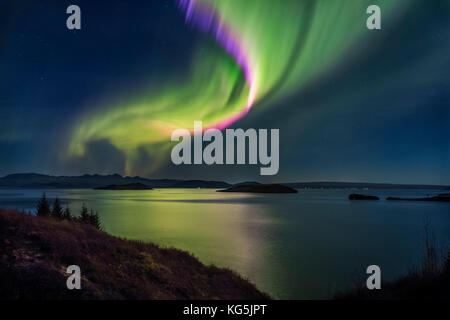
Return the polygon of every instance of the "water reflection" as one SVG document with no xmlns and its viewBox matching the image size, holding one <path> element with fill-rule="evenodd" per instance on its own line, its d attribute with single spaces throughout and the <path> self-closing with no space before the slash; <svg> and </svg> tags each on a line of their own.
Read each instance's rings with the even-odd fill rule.
<svg viewBox="0 0 450 320">
<path fill-rule="evenodd" d="M 421 252 L 422 239 L 421 234 L 426 219 L 430 220 L 434 226 L 438 238 L 445 242 L 450 240 L 449 204 L 445 203 L 420 203 L 380 201 L 372 202 L 351 202 L 347 200 L 348 190 L 301 190 L 297 195 L 269 195 L 217 193 L 213 190 L 185 189 L 160 189 L 148 191 L 62 190 L 47 190 L 47 197 L 51 199 L 57 196 L 76 213 L 80 210 L 82 203 L 99 211 L 106 232 L 126 238 L 155 242 L 163 246 L 180 248 L 192 253 L 205 263 L 228 267 L 245 276 L 276 298 L 328 298 L 338 289 L 346 288 L 365 277 L 365 268 L 371 264 L 380 264 L 385 280 L 406 273 L 417 260 Z M 33 210 L 41 194 L 40 190 L 20 190 L 0 191 L 0 207 Z M 439 192 L 430 190 L 376 190 L 381 199 L 388 195 L 411 196 Z"/>
</svg>

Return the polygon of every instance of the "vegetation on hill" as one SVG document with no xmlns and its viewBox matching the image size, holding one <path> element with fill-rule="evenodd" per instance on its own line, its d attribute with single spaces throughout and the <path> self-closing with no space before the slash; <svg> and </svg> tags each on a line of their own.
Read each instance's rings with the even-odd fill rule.
<svg viewBox="0 0 450 320">
<path fill-rule="evenodd" d="M 65 209 L 62 209 L 59 199 L 55 198 L 52 208 L 51 209 L 46 196 L 45 192 L 37 205 L 36 214 L 39 217 L 50 217 L 61 220 L 66 220 L 68 221 L 81 223 L 90 224 L 100 231 L 102 229 L 99 214 L 91 209 L 90 213 L 84 202 L 81 209 L 80 216 L 76 218 L 72 216 L 71 211 L 68 204 Z"/>
<path fill-rule="evenodd" d="M 411 270 L 409 274 L 394 281 L 388 282 L 383 282 L 380 290 L 369 290 L 366 288 L 358 288 L 352 291 L 338 293 L 335 297 L 336 299 L 365 300 L 415 300 L 419 299 L 446 300 L 450 300 L 450 250 L 446 249 L 440 249 L 436 242 L 432 231 L 428 225 L 425 228 L 425 250 L 421 265 Z"/>
<path fill-rule="evenodd" d="M 39 216 L 0 209 L 0 299 L 225 299 L 268 299 L 267 295 L 259 291 L 250 283 L 232 271 L 211 266 L 205 266 L 188 253 L 175 249 L 164 249 L 153 244 L 120 239 L 97 229 L 90 224 L 58 219 L 47 215 Z M 67 277 L 66 270 L 69 265 L 79 265 L 82 274 L 81 290 L 68 290 L 66 286 Z M 83 211 L 85 215 L 90 216 L 86 207 Z M 41 207 L 47 209 L 44 201 Z"/>
<path fill-rule="evenodd" d="M 450 251 L 449 253 L 449 257 L 444 267 L 438 272 L 412 272 L 406 276 L 394 281 L 383 283 L 380 290 L 369 290 L 366 288 L 361 288 L 352 292 L 340 293 L 336 295 L 336 299 L 357 299 L 370 300 L 368 299 L 385 300 L 414 300 L 419 299 L 446 300 L 450 300 Z"/>
</svg>

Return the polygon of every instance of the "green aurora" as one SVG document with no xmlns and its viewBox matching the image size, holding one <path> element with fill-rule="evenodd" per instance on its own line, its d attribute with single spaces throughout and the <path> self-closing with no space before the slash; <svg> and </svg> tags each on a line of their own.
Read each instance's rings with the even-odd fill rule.
<svg viewBox="0 0 450 320">
<path fill-rule="evenodd" d="M 277 101 L 301 90 L 349 59 L 354 50 L 364 42 L 365 24 L 368 16 L 366 10 L 372 1 L 334 0 L 301 1 L 243 0 L 216 1 L 210 0 L 182 1 L 178 4 L 186 14 L 186 24 L 196 32 L 203 32 L 213 40 L 202 45 L 192 61 L 185 61 L 189 66 L 188 70 L 174 78 L 169 75 L 157 85 L 151 84 L 137 96 L 124 98 L 124 93 L 112 93 L 108 100 L 115 102 L 89 105 L 91 111 L 79 118 L 70 138 L 68 157 L 83 156 L 86 144 L 92 141 L 105 140 L 124 153 L 126 160 L 125 174 L 151 174 L 168 160 L 173 143 L 169 140 L 172 131 L 178 128 L 192 129 L 194 120 L 202 120 L 205 127 L 226 128 L 253 110 L 263 110 L 274 108 Z M 383 22 L 393 19 L 408 6 L 407 0 L 381 0 L 376 3 L 381 7 Z M 135 166 L 136 159 L 141 152 L 149 154 L 153 161 L 144 168 Z M 202 19 L 209 22 L 202 25 Z"/>
</svg>

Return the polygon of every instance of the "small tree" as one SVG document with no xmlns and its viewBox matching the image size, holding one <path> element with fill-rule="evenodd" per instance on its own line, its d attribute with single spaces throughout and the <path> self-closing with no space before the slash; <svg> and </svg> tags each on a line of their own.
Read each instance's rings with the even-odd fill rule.
<svg viewBox="0 0 450 320">
<path fill-rule="evenodd" d="M 63 218 L 65 220 L 71 221 L 73 218 L 71 214 L 71 212 L 69 207 L 68 204 L 64 210 L 62 219 Z"/>
<path fill-rule="evenodd" d="M 101 230 L 101 227 L 100 218 L 97 211 L 94 213 L 92 209 L 89 216 L 90 224 L 99 230 Z"/>
<path fill-rule="evenodd" d="M 88 212 L 88 210 L 85 204 L 83 203 L 81 211 L 80 218 L 79 218 L 81 222 L 86 223 L 90 223 L 90 216 Z"/>
<path fill-rule="evenodd" d="M 59 199 L 56 197 L 54 202 L 52 212 L 51 214 L 54 218 L 61 219 L 63 218 L 63 209 L 61 207 Z"/>
<path fill-rule="evenodd" d="M 37 216 L 44 217 L 50 216 L 51 214 L 51 212 L 50 207 L 46 198 L 46 196 L 45 192 L 44 192 L 42 197 L 39 202 L 37 206 Z"/>
</svg>

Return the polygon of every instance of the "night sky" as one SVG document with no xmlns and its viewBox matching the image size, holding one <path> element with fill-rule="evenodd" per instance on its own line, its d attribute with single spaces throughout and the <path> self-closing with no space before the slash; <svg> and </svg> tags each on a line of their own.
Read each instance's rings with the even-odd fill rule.
<svg viewBox="0 0 450 320">
<path fill-rule="evenodd" d="M 433 184 L 450 184 L 450 2 L 446 0 L 424 1 L 415 0 L 379 1 L 335 0 L 302 1 L 242 0 L 214 1 L 210 0 L 108 1 L 52 1 L 0 0 L 0 175 L 19 172 L 33 172 L 62 175 L 91 173 L 137 175 L 155 178 L 213 179 L 232 182 L 246 180 L 275 181 L 354 181 Z M 177 128 L 192 128 L 194 120 L 202 120 L 208 128 L 280 128 L 280 170 L 277 176 L 259 177 L 259 166 L 174 166 L 170 160 L 170 133 Z M 376 2 L 382 9 L 382 30 L 367 30 L 365 7 Z M 82 30 L 66 29 L 66 8 L 72 4 L 80 5 L 82 14 Z"/>
</svg>

